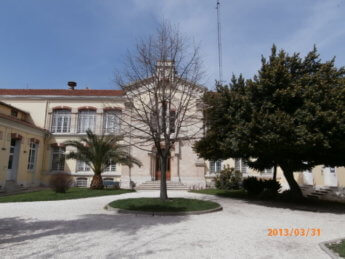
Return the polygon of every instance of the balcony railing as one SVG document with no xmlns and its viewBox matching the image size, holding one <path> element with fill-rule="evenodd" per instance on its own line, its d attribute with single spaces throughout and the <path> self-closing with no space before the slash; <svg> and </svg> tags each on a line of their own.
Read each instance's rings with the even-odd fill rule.
<svg viewBox="0 0 345 259">
<path fill-rule="evenodd" d="M 119 121 L 115 122 L 116 121 L 109 121 L 105 122 L 106 118 L 102 114 L 98 114 L 91 116 L 88 118 L 83 117 L 83 118 L 78 117 L 78 113 L 77 115 L 72 113 L 67 115 L 61 115 L 55 116 L 57 115 L 50 114 L 48 118 L 47 128 L 52 134 L 57 135 L 67 135 L 84 134 L 87 129 L 91 129 L 94 133 L 98 135 L 105 134 L 120 134 L 121 132 Z"/>
</svg>

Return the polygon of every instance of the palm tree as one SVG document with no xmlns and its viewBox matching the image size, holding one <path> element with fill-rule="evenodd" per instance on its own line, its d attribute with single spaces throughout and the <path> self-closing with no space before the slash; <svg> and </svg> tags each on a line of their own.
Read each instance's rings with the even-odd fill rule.
<svg viewBox="0 0 345 259">
<path fill-rule="evenodd" d="M 94 173 L 90 188 L 93 189 L 103 189 L 103 183 L 101 175 L 105 170 L 111 163 L 117 163 L 125 165 L 131 167 L 135 164 L 141 167 L 142 163 L 133 157 L 125 150 L 125 146 L 118 143 L 124 138 L 122 136 L 106 135 L 96 135 L 90 130 L 86 130 L 86 137 L 81 137 L 80 140 L 68 141 L 64 142 L 64 146 L 70 146 L 75 147 L 78 151 L 73 151 L 67 154 L 65 159 L 74 159 L 85 162 L 93 171 Z"/>
</svg>

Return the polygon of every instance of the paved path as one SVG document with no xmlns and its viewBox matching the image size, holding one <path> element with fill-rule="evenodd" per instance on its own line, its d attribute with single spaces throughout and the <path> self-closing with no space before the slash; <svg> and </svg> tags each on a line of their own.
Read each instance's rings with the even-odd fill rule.
<svg viewBox="0 0 345 259">
<path fill-rule="evenodd" d="M 116 199 L 131 197 L 141 197 L 158 196 L 158 191 L 122 194 L 118 196 L 108 196 L 75 200 L 42 202 L 12 203 L 0 203 L 0 258 L 158 258 L 162 259 L 169 258 L 327 258 L 326 254 L 317 246 L 321 242 L 345 236 L 345 215 L 338 214 L 309 212 L 263 206 L 248 203 L 244 201 L 183 192 L 169 192 L 170 197 L 193 197 L 214 200 L 223 205 L 224 211 L 209 214 L 188 216 L 162 217 L 123 215 L 118 215 L 103 209 L 104 205 Z M 321 237 L 269 237 L 267 228 L 291 228 L 293 227 L 308 228 L 321 228 Z"/>
</svg>

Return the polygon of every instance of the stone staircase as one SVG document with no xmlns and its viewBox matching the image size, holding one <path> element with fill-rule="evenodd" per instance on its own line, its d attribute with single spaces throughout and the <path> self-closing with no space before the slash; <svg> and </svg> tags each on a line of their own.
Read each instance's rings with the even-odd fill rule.
<svg viewBox="0 0 345 259">
<path fill-rule="evenodd" d="M 160 190 L 160 181 L 148 181 L 141 184 L 134 189 L 138 190 Z M 170 190 L 189 190 L 189 188 L 180 182 L 175 182 L 167 181 L 167 189 Z"/>
<path fill-rule="evenodd" d="M 323 199 L 333 194 L 336 188 L 328 187 L 324 187 L 319 189 L 315 189 L 311 186 L 302 186 L 301 189 L 304 195 L 307 197 L 315 199 Z"/>
</svg>

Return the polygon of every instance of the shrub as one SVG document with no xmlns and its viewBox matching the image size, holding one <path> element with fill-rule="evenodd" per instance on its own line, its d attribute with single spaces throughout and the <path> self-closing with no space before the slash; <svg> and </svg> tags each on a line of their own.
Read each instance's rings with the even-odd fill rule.
<svg viewBox="0 0 345 259">
<path fill-rule="evenodd" d="M 73 179 L 72 176 L 64 173 L 58 173 L 53 175 L 52 175 L 49 183 L 51 188 L 57 193 L 64 193 L 70 188 L 73 183 Z"/>
<path fill-rule="evenodd" d="M 264 189 L 271 192 L 273 194 L 277 194 L 281 188 L 282 187 L 280 183 L 278 181 L 271 179 L 267 180 L 266 179 L 263 183 L 264 185 Z"/>
<path fill-rule="evenodd" d="M 253 195 L 257 195 L 261 193 L 264 189 L 264 184 L 262 180 L 258 179 L 255 177 L 249 177 L 243 180 L 243 188 L 249 193 L 247 194 Z"/>
<path fill-rule="evenodd" d="M 231 190 L 233 189 L 237 190 L 240 188 L 241 178 L 241 173 L 237 171 L 236 171 L 232 168 L 226 168 L 221 171 L 220 171 L 219 175 L 216 176 L 215 181 L 215 185 L 217 189 L 227 190 Z"/>
</svg>

